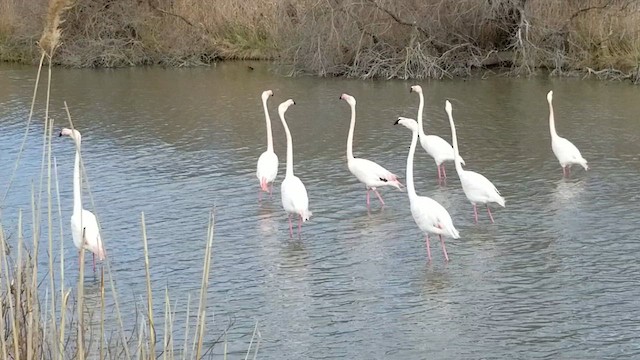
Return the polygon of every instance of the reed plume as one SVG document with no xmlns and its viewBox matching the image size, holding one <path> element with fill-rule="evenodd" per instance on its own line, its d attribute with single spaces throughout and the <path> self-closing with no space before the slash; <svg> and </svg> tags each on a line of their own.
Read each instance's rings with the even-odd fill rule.
<svg viewBox="0 0 640 360">
<path fill-rule="evenodd" d="M 51 58 L 55 50 L 60 43 L 61 33 L 60 25 L 64 21 L 62 18 L 62 14 L 72 6 L 72 0 L 50 0 L 47 13 L 45 25 L 40 39 L 38 43 L 42 50 Z"/>
</svg>

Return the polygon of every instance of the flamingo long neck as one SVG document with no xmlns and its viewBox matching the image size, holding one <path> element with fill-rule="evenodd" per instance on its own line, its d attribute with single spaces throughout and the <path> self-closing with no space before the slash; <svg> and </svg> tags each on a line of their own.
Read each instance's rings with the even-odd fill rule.
<svg viewBox="0 0 640 360">
<path fill-rule="evenodd" d="M 80 214 L 82 210 L 82 201 L 81 197 L 82 195 L 81 191 L 80 176 L 80 156 L 81 140 L 80 136 L 76 134 L 75 145 L 76 145 L 76 149 L 74 165 L 73 182 L 74 201 L 73 214 Z"/>
<path fill-rule="evenodd" d="M 267 103 L 267 98 L 263 99 L 263 107 L 265 115 L 267 134 L 267 151 L 269 151 L 273 152 L 273 144 L 272 133 L 271 122 L 268 110 Z"/>
<path fill-rule="evenodd" d="M 558 136 L 556 131 L 555 124 L 554 113 L 553 106 L 551 101 L 549 101 L 549 124 L 551 137 L 553 138 Z"/>
<path fill-rule="evenodd" d="M 451 129 L 453 146 L 454 150 L 454 161 L 456 170 L 459 174 L 464 172 L 464 171 L 461 164 L 461 159 L 459 153 L 458 145 L 457 136 L 456 130 L 452 114 L 448 113 L 449 120 Z"/>
<path fill-rule="evenodd" d="M 413 177 L 413 170 L 415 149 L 417 144 L 418 136 L 418 131 L 413 131 L 412 140 L 409 152 L 407 159 L 406 180 L 406 184 L 408 193 L 410 199 L 416 198 L 417 196 L 415 189 Z"/>
<path fill-rule="evenodd" d="M 293 167 L 293 149 L 292 140 L 291 136 L 290 131 L 284 117 L 284 112 L 279 112 L 279 115 L 285 130 L 287 145 L 287 152 L 286 173 L 286 177 L 294 176 Z"/>
<path fill-rule="evenodd" d="M 351 117 L 350 126 L 348 134 L 347 147 L 347 157 L 348 161 L 352 160 L 354 159 L 353 152 L 353 139 L 354 131 L 355 127 L 356 115 L 355 105 L 351 104 L 350 103 L 351 111 Z"/>
<path fill-rule="evenodd" d="M 418 118 L 418 127 L 419 135 L 420 137 L 424 137 L 426 136 L 423 128 L 423 119 L 424 101 L 424 97 L 422 92 L 418 92 L 419 98 L 419 104 L 417 120 Z"/>
</svg>

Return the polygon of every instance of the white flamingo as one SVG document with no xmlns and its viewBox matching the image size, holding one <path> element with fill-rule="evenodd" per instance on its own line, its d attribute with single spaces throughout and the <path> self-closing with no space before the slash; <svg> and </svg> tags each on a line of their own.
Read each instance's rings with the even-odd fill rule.
<svg viewBox="0 0 640 360">
<path fill-rule="evenodd" d="M 353 157 L 353 137 L 355 125 L 356 113 L 355 109 L 356 103 L 355 98 L 347 94 L 341 94 L 340 99 L 344 100 L 350 105 L 351 111 L 351 119 L 347 143 L 347 155 L 348 167 L 351 173 L 361 182 L 366 185 L 367 193 L 366 200 L 368 209 L 370 204 L 370 190 L 374 191 L 383 206 L 386 205 L 376 188 L 382 186 L 392 186 L 400 189 L 401 185 L 396 175 L 387 170 L 373 161 Z"/>
<path fill-rule="evenodd" d="M 290 99 L 279 105 L 278 110 L 279 115 L 286 133 L 287 147 L 286 174 L 284 179 L 281 184 L 281 197 L 284 210 L 288 213 L 290 236 L 293 237 L 292 222 L 291 218 L 293 214 L 299 215 L 298 234 L 300 237 L 302 222 L 309 220 L 313 213 L 308 209 L 308 197 L 306 189 L 303 183 L 298 177 L 294 175 L 293 168 L 293 148 L 291 134 L 284 117 L 285 113 L 290 106 L 295 104 L 294 100 Z"/>
<path fill-rule="evenodd" d="M 456 158 L 454 161 L 457 173 L 460 179 L 463 190 L 466 196 L 473 206 L 474 210 L 474 217 L 476 224 L 478 221 L 477 204 L 485 204 L 492 224 L 495 223 L 488 204 L 494 202 L 505 208 L 505 200 L 493 184 L 484 176 L 476 172 L 464 170 L 460 162 L 456 131 L 454 121 L 452 115 L 452 108 L 451 104 L 447 99 L 445 107 L 449 120 L 451 128 L 454 151 Z"/>
<path fill-rule="evenodd" d="M 556 131 L 555 127 L 554 112 L 552 103 L 553 91 L 549 91 L 547 95 L 547 99 L 549 106 L 549 125 L 550 129 L 552 150 L 563 169 L 563 176 L 569 176 L 571 165 L 578 164 L 582 166 L 585 170 L 585 171 L 589 169 L 587 162 L 582 156 L 577 147 L 565 138 L 559 136 Z"/>
<path fill-rule="evenodd" d="M 76 147 L 73 181 L 74 203 L 73 212 L 71 218 L 71 227 L 73 240 L 76 247 L 79 251 L 86 249 L 92 253 L 93 263 L 93 269 L 95 273 L 95 254 L 102 261 L 105 257 L 105 252 L 102 242 L 96 217 L 92 212 L 82 208 L 82 196 L 80 180 L 80 161 L 81 135 L 79 131 L 74 129 L 63 128 L 58 136 L 69 136 L 74 140 Z"/>
<path fill-rule="evenodd" d="M 260 190 L 259 201 L 262 196 L 262 191 L 269 192 L 271 198 L 273 187 L 273 182 L 277 176 L 278 166 L 278 158 L 273 149 L 273 144 L 271 122 L 267 105 L 267 102 L 270 96 L 273 96 L 273 91 L 267 90 L 262 93 L 262 102 L 265 116 L 267 133 L 267 150 L 262 153 L 258 159 L 256 175 L 260 182 L 261 192 Z"/>
<path fill-rule="evenodd" d="M 412 140 L 407 160 L 406 177 L 406 181 L 411 210 L 414 219 L 420 230 L 426 234 L 426 243 L 428 259 L 431 260 L 429 234 L 436 234 L 439 236 L 446 261 L 449 260 L 444 241 L 443 235 L 456 239 L 460 237 L 458 231 L 454 226 L 450 215 L 446 209 L 436 201 L 426 196 L 418 196 L 416 193 L 413 178 L 413 166 L 415 150 L 417 143 L 419 132 L 419 127 L 415 120 L 401 117 L 399 117 L 395 124 L 400 124 L 410 129 L 413 133 Z"/>
<path fill-rule="evenodd" d="M 438 180 L 440 181 L 446 178 L 445 161 L 454 161 L 454 149 L 446 140 L 436 135 L 426 135 L 423 129 L 423 120 L 424 98 L 423 91 L 420 85 L 415 85 L 410 87 L 410 92 L 416 92 L 419 96 L 418 121 L 419 137 L 420 143 L 422 147 L 434 160 L 437 166 L 438 172 Z M 465 164 L 464 160 L 460 158 L 461 163 Z"/>
</svg>

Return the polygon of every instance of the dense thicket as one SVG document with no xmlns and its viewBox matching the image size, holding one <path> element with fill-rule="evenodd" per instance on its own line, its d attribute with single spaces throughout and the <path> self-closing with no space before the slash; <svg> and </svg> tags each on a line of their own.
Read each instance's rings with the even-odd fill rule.
<svg viewBox="0 0 640 360">
<path fill-rule="evenodd" d="M 56 58 L 59 64 L 82 67 L 110 67 L 155 64 L 174 66 L 196 65 L 224 59 L 273 59 L 293 73 L 302 72 L 325 76 L 404 78 L 447 77 L 470 74 L 475 69 L 502 65 L 517 74 L 528 74 L 540 68 L 547 68 L 557 73 L 581 72 L 604 76 L 636 79 L 640 55 L 640 4 L 633 0 L 265 0 L 76 0 L 63 25 L 63 43 Z M 33 62 L 37 57 L 36 42 L 41 31 L 46 5 L 46 0 L 0 0 L 0 58 L 9 61 Z"/>
</svg>

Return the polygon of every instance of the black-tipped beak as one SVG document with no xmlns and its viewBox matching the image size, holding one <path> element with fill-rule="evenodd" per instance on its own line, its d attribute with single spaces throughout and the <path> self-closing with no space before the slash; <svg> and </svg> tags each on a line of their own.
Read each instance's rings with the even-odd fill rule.
<svg viewBox="0 0 640 360">
<path fill-rule="evenodd" d="M 271 91 L 270 96 L 274 96 L 274 93 L 272 92 Z"/>
<path fill-rule="evenodd" d="M 62 137 L 63 136 L 61 130 L 58 135 L 58 137 Z"/>
<path fill-rule="evenodd" d="M 400 119 L 397 119 L 394 124 L 395 125 L 399 124 Z"/>
<path fill-rule="evenodd" d="M 412 93 L 413 92 L 413 88 L 411 87 L 410 86 L 409 92 Z"/>
<path fill-rule="evenodd" d="M 297 102 L 293 101 L 293 105 L 296 105 L 296 103 Z"/>
<path fill-rule="evenodd" d="M 342 95 L 340 95 L 339 98 L 339 100 L 342 100 Z"/>
</svg>

